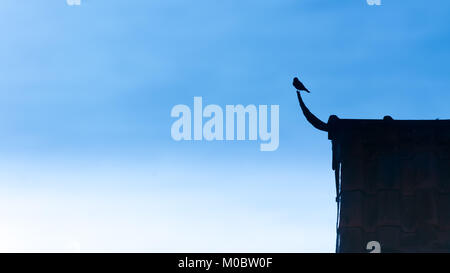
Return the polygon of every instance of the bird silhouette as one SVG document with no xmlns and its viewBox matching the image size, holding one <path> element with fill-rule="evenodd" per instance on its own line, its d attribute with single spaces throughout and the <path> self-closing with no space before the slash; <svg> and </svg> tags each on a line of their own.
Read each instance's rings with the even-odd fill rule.
<svg viewBox="0 0 450 273">
<path fill-rule="evenodd" d="M 310 92 L 296 76 L 293 80 L 293 86 L 298 90 L 302 90 L 307 92 L 310 93 Z"/>
</svg>

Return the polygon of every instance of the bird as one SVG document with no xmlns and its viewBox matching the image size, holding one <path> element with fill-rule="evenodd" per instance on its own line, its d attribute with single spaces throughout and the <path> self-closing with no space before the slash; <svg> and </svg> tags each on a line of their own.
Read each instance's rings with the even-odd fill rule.
<svg viewBox="0 0 450 273">
<path fill-rule="evenodd" d="M 301 90 L 305 91 L 309 93 L 310 93 L 310 92 L 296 76 L 293 80 L 293 85 L 298 91 Z"/>
</svg>

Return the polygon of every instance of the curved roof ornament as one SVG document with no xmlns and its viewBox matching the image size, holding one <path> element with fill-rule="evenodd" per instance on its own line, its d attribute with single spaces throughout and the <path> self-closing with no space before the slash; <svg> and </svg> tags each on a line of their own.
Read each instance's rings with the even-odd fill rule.
<svg viewBox="0 0 450 273">
<path fill-rule="evenodd" d="M 301 96 L 299 91 L 297 91 L 297 95 L 300 106 L 305 117 L 308 121 L 311 124 L 317 129 L 319 130 L 328 132 L 328 124 L 322 121 L 309 111 L 309 110 L 304 103 Z"/>
</svg>

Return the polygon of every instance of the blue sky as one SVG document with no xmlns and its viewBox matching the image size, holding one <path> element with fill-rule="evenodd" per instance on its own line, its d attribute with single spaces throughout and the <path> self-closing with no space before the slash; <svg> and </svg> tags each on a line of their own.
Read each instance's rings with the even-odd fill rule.
<svg viewBox="0 0 450 273">
<path fill-rule="evenodd" d="M 64 0 L 39 1 L 5 0 L 0 4 L 0 218 L 0 250 L 5 251 L 301 251 L 334 252 L 336 210 L 334 200 L 334 182 L 331 167 L 331 146 L 325 134 L 312 128 L 300 113 L 291 81 L 297 75 L 313 93 L 304 95 L 305 102 L 317 116 L 326 121 L 331 113 L 343 118 L 382 118 L 385 114 L 400 119 L 450 118 L 449 101 L 450 26 L 446 17 L 450 9 L 449 1 L 404 1 L 382 0 L 382 6 L 368 6 L 364 0 L 341 1 L 319 0 L 260 1 L 216 0 L 181 1 L 177 0 L 152 1 L 82 0 L 81 6 L 68 6 Z M 205 104 L 255 104 L 280 105 L 280 146 L 276 152 L 260 152 L 256 142 L 174 142 L 170 135 L 172 107 L 177 104 L 193 105 L 193 96 L 202 96 Z"/>
</svg>

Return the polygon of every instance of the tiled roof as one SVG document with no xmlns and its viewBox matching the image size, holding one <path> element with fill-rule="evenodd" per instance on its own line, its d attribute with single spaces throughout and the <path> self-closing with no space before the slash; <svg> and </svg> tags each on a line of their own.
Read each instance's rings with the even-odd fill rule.
<svg viewBox="0 0 450 273">
<path fill-rule="evenodd" d="M 397 121 L 388 117 L 382 120 L 345 120 L 332 116 L 328 123 L 328 132 L 333 144 L 333 168 L 337 173 L 337 182 L 339 214 L 337 252 L 368 252 L 365 247 L 369 241 L 378 241 L 381 245 L 381 252 L 450 252 L 450 120 L 437 120 Z"/>
</svg>

